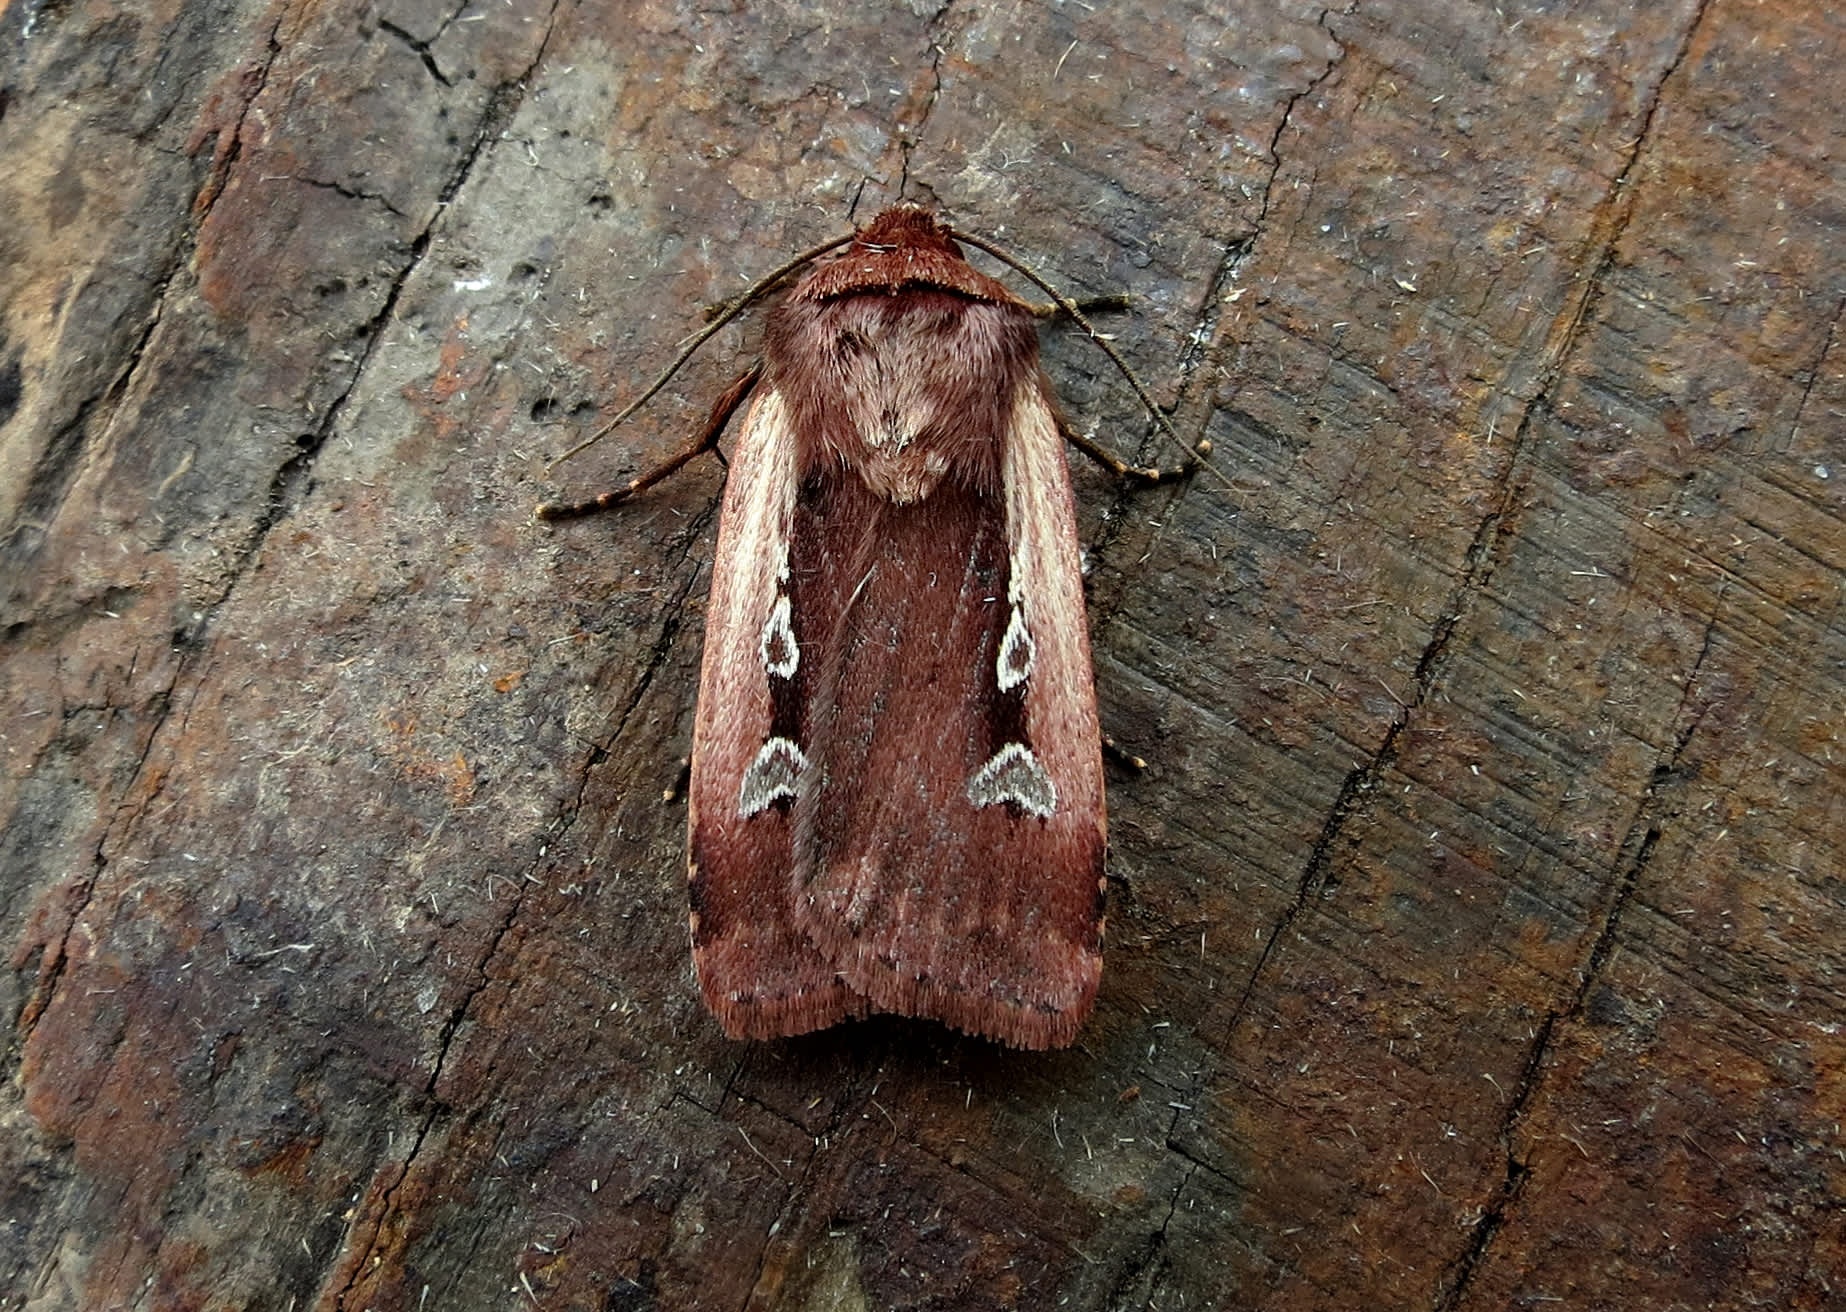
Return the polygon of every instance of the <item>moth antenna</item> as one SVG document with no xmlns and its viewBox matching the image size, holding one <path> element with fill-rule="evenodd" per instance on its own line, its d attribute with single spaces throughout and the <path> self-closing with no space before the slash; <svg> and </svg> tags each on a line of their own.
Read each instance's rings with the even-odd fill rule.
<svg viewBox="0 0 1846 1312">
<path fill-rule="evenodd" d="M 1025 263 L 1004 250 L 977 236 L 952 228 L 949 235 L 956 240 L 977 248 L 999 260 L 1029 280 L 1050 297 L 1059 311 L 1077 324 L 1117 367 L 1162 432 L 1188 453 L 1178 473 L 1188 473 L 1197 467 L 1210 452 L 1211 443 L 1202 437 L 1196 444 L 1186 442 L 1173 428 L 1134 373 L 1108 340 L 1089 320 L 1078 303 L 1059 291 Z"/>
<path fill-rule="evenodd" d="M 795 256 L 759 280 L 737 296 L 708 308 L 704 314 L 707 319 L 713 321 L 711 330 L 732 318 L 766 294 L 787 277 L 815 259 L 843 245 L 851 243 L 857 236 L 856 232 L 832 239 Z"/>
<path fill-rule="evenodd" d="M 710 320 L 705 327 L 687 339 L 681 351 L 659 376 L 633 401 L 592 435 L 547 463 L 548 470 L 579 453 L 613 431 L 665 386 L 697 349 L 707 340 L 799 268 L 819 257 L 854 240 L 853 233 L 817 246 L 793 258 L 760 279 L 743 292 L 708 311 Z"/>
</svg>

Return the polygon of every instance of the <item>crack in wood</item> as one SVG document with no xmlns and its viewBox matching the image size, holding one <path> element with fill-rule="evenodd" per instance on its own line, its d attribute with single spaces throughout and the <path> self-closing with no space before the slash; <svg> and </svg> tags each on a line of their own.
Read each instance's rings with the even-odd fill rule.
<svg viewBox="0 0 1846 1312">
<path fill-rule="evenodd" d="M 284 494 L 292 473 L 304 478 L 376 351 L 406 285 L 428 253 L 437 224 L 452 199 L 466 183 L 489 141 L 494 140 L 522 103 L 531 74 L 538 68 L 555 29 L 557 6 L 555 2 L 547 12 L 545 30 L 528 65 L 520 74 L 496 86 L 487 97 L 472 140 L 441 188 L 427 224 L 411 244 L 410 255 L 393 280 L 382 307 L 362 329 L 366 344 L 344 389 L 324 411 L 312 441 L 278 469 L 269 498 L 231 572 L 233 580 L 249 564 L 267 533 L 282 518 Z M 332 1293 L 332 1306 L 342 1308 L 372 1269 L 371 1257 L 392 1215 L 396 1193 L 408 1177 L 428 1137 L 446 1111 L 435 1094 L 455 1037 L 475 1000 L 489 985 L 486 971 L 517 918 L 530 878 L 519 881 L 512 901 L 481 954 L 475 971 L 480 981 L 457 1002 L 440 1033 L 424 1092 L 431 1102 L 396 1173 L 379 1198 L 372 1223 L 362 1241 L 340 1245 L 348 1255 L 346 1280 Z"/>
<path fill-rule="evenodd" d="M 1620 923 L 1662 837 L 1666 821 L 1662 796 L 1676 780 L 1679 763 L 1703 718 L 1695 713 L 1682 725 L 1656 765 L 1621 848 L 1634 844 L 1634 854 L 1623 867 L 1582 966 L 1568 1005 L 1547 1012 L 1525 1056 L 1496 1133 L 1504 1153 L 1504 1172 L 1472 1229 L 1467 1242 L 1450 1267 L 1447 1289 L 1436 1299 L 1435 1312 L 1455 1312 L 1533 1172 L 1515 1151 L 1515 1138 L 1543 1084 L 1543 1071 L 1559 1024 L 1583 1017 L 1589 999 L 1616 947 Z M 1698 651 L 1686 676 L 1679 709 L 1683 713 L 1692 702 L 1694 688 L 1712 646 L 1722 594 L 1721 590 Z"/>
<path fill-rule="evenodd" d="M 929 18 L 925 26 L 931 54 L 930 72 L 932 80 L 930 90 L 924 101 L 922 111 L 914 125 L 899 124 L 898 146 L 901 162 L 897 195 L 904 196 L 909 181 L 911 155 L 919 144 L 924 130 L 942 93 L 941 63 L 946 54 L 938 36 L 946 26 L 948 13 L 953 7 L 954 0 L 944 0 Z"/>
<path fill-rule="evenodd" d="M 386 1187 L 378 1205 L 377 1220 L 351 1268 L 353 1274 L 336 1295 L 334 1305 L 341 1308 L 367 1268 L 364 1258 L 371 1251 L 390 1217 L 396 1192 L 408 1177 L 424 1142 L 447 1111 L 437 1092 L 453 1043 L 476 1000 L 492 985 L 490 967 L 520 913 L 527 890 L 539 881 L 534 874 L 542 856 L 537 855 L 515 887 L 513 898 L 489 938 L 474 968 L 477 983 L 455 1003 L 437 1039 L 436 1054 L 422 1092 L 430 1103 L 395 1179 Z M 614 743 L 667 659 L 679 627 L 678 617 L 696 578 L 695 570 L 665 610 L 667 618 L 631 695 L 618 715 L 609 743 Z M 580 811 L 590 771 L 586 769 L 571 815 Z M 687 540 L 695 539 L 714 509 L 708 509 L 703 519 L 697 522 Z M 595 752 L 606 755 L 607 747 L 599 745 Z"/>
<path fill-rule="evenodd" d="M 206 178 L 192 202 L 192 235 L 194 242 L 227 185 L 232 169 L 241 156 L 244 126 L 267 85 L 271 73 L 285 47 L 280 33 L 287 14 L 281 14 L 272 25 L 265 40 L 267 58 L 255 68 L 246 72 L 243 80 L 247 94 L 242 96 L 234 123 L 214 135 L 218 137 Z M 203 144 L 204 136 L 202 130 L 189 145 L 189 151 Z"/>
<path fill-rule="evenodd" d="M 1526 446 L 1539 415 L 1549 412 L 1548 399 L 1594 310 L 1635 204 L 1631 181 L 1667 82 L 1683 62 L 1709 0 L 1702 0 L 1647 102 L 1641 126 L 1623 167 L 1597 206 L 1585 245 L 1597 252 L 1579 293 L 1557 314 L 1540 354 L 1532 397 L 1524 407 L 1505 461 L 1492 507 L 1481 519 L 1463 556 L 1462 575 L 1435 623 L 1415 668 L 1412 693 L 1400 705 L 1369 760 L 1347 774 L 1316 839 L 1293 897 L 1264 944 L 1227 1026 L 1236 1029 L 1278 944 L 1328 882 L 1334 849 L 1351 821 L 1362 817 L 1381 777 L 1396 762 L 1399 737 L 1445 675 L 1452 636 L 1491 580 L 1506 542 L 1517 531 L 1513 514 L 1523 482 Z M 1585 962 L 1584 975 L 1567 1008 L 1547 1015 L 1526 1060 L 1501 1125 L 1501 1138 L 1508 1146 L 1505 1171 L 1451 1270 L 1452 1274 L 1435 1305 L 1439 1312 L 1455 1312 L 1531 1170 L 1511 1153 L 1511 1137 L 1540 1084 L 1542 1066 L 1558 1019 L 1580 1013 L 1591 984 L 1613 950 L 1616 926 L 1660 835 L 1651 808 L 1662 777 L 1657 771 L 1643 801 L 1644 833 L 1621 877 Z M 1689 731 L 1682 734 L 1668 758 L 1674 762 L 1689 739 Z"/>
<path fill-rule="evenodd" d="M 489 141 L 496 139 L 523 102 L 529 77 L 537 67 L 552 34 L 556 5 L 547 14 L 547 28 L 532 59 L 522 73 L 494 87 L 487 96 L 473 138 L 440 189 L 428 221 L 411 241 L 408 258 L 394 276 L 379 309 L 352 334 L 365 343 L 342 389 L 324 406 L 314 430 L 296 436 L 297 451 L 277 467 L 266 497 L 228 571 L 233 579 L 242 575 L 276 525 L 284 518 L 294 490 L 308 482 L 314 463 L 385 338 L 385 328 L 392 320 L 404 291 L 428 254 L 438 225 L 450 202 L 468 180 Z M 215 610 L 233 589 L 229 585 L 211 609 Z"/>
<path fill-rule="evenodd" d="M 809 1136 L 811 1149 L 796 1180 L 786 1182 L 784 1201 L 766 1231 L 744 1307 L 750 1309 L 772 1307 L 782 1281 L 772 1280 L 771 1259 L 779 1245 L 797 1254 L 811 1247 L 817 1231 L 825 1228 L 831 1216 L 831 1200 L 837 1195 L 838 1179 L 832 1181 L 832 1188 L 822 1190 L 819 1179 L 824 1169 L 834 1175 L 852 1165 L 852 1159 L 838 1155 L 838 1149 L 852 1138 L 850 1128 L 865 1119 L 865 1110 L 877 1092 L 883 1073 L 886 1051 L 882 1051 L 862 1068 L 870 1073 L 854 1082 L 866 1088 L 862 1097 L 836 1097 L 821 1133 Z M 748 1094 L 726 1092 L 795 1128 L 802 1135 L 807 1129 Z M 748 1063 L 740 1060 L 734 1073 L 740 1079 Z M 907 1140 L 907 1145 L 928 1156 L 927 1152 Z"/>
<path fill-rule="evenodd" d="M 591 778 L 597 765 L 608 758 L 626 731 L 629 722 L 666 662 L 679 635 L 688 600 L 700 572 L 695 568 L 685 574 L 683 583 L 663 607 L 661 627 L 649 649 L 641 671 L 628 697 L 615 714 L 613 726 L 602 739 L 593 744 L 574 796 L 555 822 L 554 841 L 568 833 L 583 810 Z M 700 540 L 706 527 L 717 512 L 720 502 L 714 498 L 699 515 L 693 518 L 682 540 L 681 563 L 689 556 L 692 543 Z"/>
<path fill-rule="evenodd" d="M 1218 335 L 1224 291 L 1253 254 L 1270 208 L 1274 184 L 1283 164 L 1278 147 L 1297 103 L 1311 94 L 1334 72 L 1345 49 L 1334 37 L 1341 54 L 1328 59 L 1322 69 L 1308 80 L 1302 90 L 1287 97 L 1269 143 L 1271 166 L 1264 183 L 1259 211 L 1249 233 L 1223 244 L 1223 253 L 1208 277 L 1175 371 L 1175 413 L 1188 409 L 1202 371 L 1222 354 Z M 1123 483 L 1102 520 L 1101 530 L 1087 549 L 1093 578 L 1130 521 L 1125 510 L 1149 489 Z M 1208 399 L 1199 421 L 1182 440 L 1191 452 L 1209 432 L 1212 417 L 1220 409 Z M 1151 424 L 1137 449 L 1137 459 L 1156 464 L 1149 453 L 1159 443 L 1160 425 Z M 1120 608 L 1092 607 L 1092 629 L 1098 633 Z M 1168 512 L 1182 499 L 1192 480 L 1180 479 L 1163 505 Z M 1316 22 L 1332 36 L 1327 20 L 1330 10 L 1323 10 Z"/>
<path fill-rule="evenodd" d="M 1181 1200 L 1195 1175 L 1202 1165 L 1182 1152 L 1180 1156 L 1191 1164 L 1172 1193 L 1167 1210 L 1157 1227 L 1149 1231 L 1136 1252 L 1128 1258 L 1120 1275 L 1108 1289 L 1103 1305 L 1112 1308 L 1126 1307 L 1137 1286 L 1141 1287 L 1143 1306 L 1152 1307 L 1155 1293 L 1165 1272 L 1170 1266 L 1167 1260 L 1169 1244 L 1168 1232 Z"/>
<path fill-rule="evenodd" d="M 1819 379 L 1826 360 L 1830 358 L 1838 341 L 1842 318 L 1846 313 L 1846 298 L 1835 302 L 1833 311 L 1829 318 L 1827 331 L 1823 338 L 1812 363 L 1805 370 L 1799 399 L 1790 423 L 1790 436 L 1799 433 L 1814 386 Z"/>
<path fill-rule="evenodd" d="M 452 80 L 440 69 L 430 48 L 434 40 L 439 39 L 442 31 L 447 25 L 446 20 L 436 37 L 426 41 L 415 37 L 405 29 L 387 19 L 377 18 L 379 30 L 387 33 L 417 55 L 431 78 L 446 89 L 453 86 Z"/>
</svg>

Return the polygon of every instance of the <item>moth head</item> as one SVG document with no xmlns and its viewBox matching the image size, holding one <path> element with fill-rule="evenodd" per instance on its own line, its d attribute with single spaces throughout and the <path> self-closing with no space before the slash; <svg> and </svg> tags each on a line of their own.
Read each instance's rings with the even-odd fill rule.
<svg viewBox="0 0 1846 1312">
<path fill-rule="evenodd" d="M 951 230 L 929 210 L 918 205 L 904 204 L 885 208 L 854 235 L 854 251 L 905 249 L 921 252 L 927 250 L 961 259 L 962 251 L 950 234 Z"/>
</svg>

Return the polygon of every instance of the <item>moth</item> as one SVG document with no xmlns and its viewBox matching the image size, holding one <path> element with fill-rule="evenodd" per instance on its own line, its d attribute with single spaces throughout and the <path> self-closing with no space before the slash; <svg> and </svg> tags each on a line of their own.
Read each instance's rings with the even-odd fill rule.
<svg viewBox="0 0 1846 1312">
<path fill-rule="evenodd" d="M 762 361 L 724 392 L 700 438 L 657 470 L 590 502 L 539 507 L 541 518 L 562 519 L 620 503 L 710 448 L 745 401 L 719 520 L 691 760 L 689 862 L 691 946 L 704 1002 L 728 1036 L 759 1039 L 804 1033 L 873 1011 L 925 1017 L 1020 1048 L 1067 1046 L 1094 1005 L 1104 932 L 1105 786 L 1065 430 L 1038 358 L 1038 309 L 965 260 L 956 233 L 923 207 L 895 206 L 853 234 L 794 260 L 730 306 L 675 363 L 764 288 L 805 267 L 767 316 Z M 1070 435 L 1118 473 L 1163 476 L 1125 463 Z M 608 427 L 625 418 L 672 375 L 671 369 Z M 1087 328 L 1079 307 L 1058 303 Z"/>
</svg>

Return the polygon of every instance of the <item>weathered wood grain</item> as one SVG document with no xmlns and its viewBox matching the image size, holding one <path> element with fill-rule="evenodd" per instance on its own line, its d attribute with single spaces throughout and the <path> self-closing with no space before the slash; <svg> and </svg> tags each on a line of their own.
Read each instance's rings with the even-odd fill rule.
<svg viewBox="0 0 1846 1312">
<path fill-rule="evenodd" d="M 6 942 L 0 1300 L 34 1308 L 1181 1308 L 1832 1307 L 1846 1285 L 1843 802 L 1846 206 L 1832 75 L 1846 57 L 1846 22 L 1800 4 L 982 7 L 173 4 L 11 3 L 0 15 L 0 583 L 0 927 Z M 1104 722 L 1150 769 L 1112 779 L 1111 928 L 1102 999 L 1077 1049 L 1029 1056 L 890 1019 L 773 1045 L 727 1043 L 698 1008 L 685 951 L 682 809 L 661 801 L 687 748 L 720 467 L 705 461 L 622 513 L 553 531 L 529 520 L 538 499 L 611 485 L 671 449 L 754 348 L 751 325 L 718 341 L 637 421 L 569 465 L 545 465 L 667 360 L 706 304 L 897 196 L 936 203 L 1078 293 L 1127 292 L 1137 309 L 1110 328 L 1182 429 L 1215 441 L 1214 468 L 1181 489 L 1131 494 L 1078 470 Z M 1078 422 L 1132 448 L 1148 426 L 1095 350 L 1051 330 L 1047 363 Z"/>
</svg>

